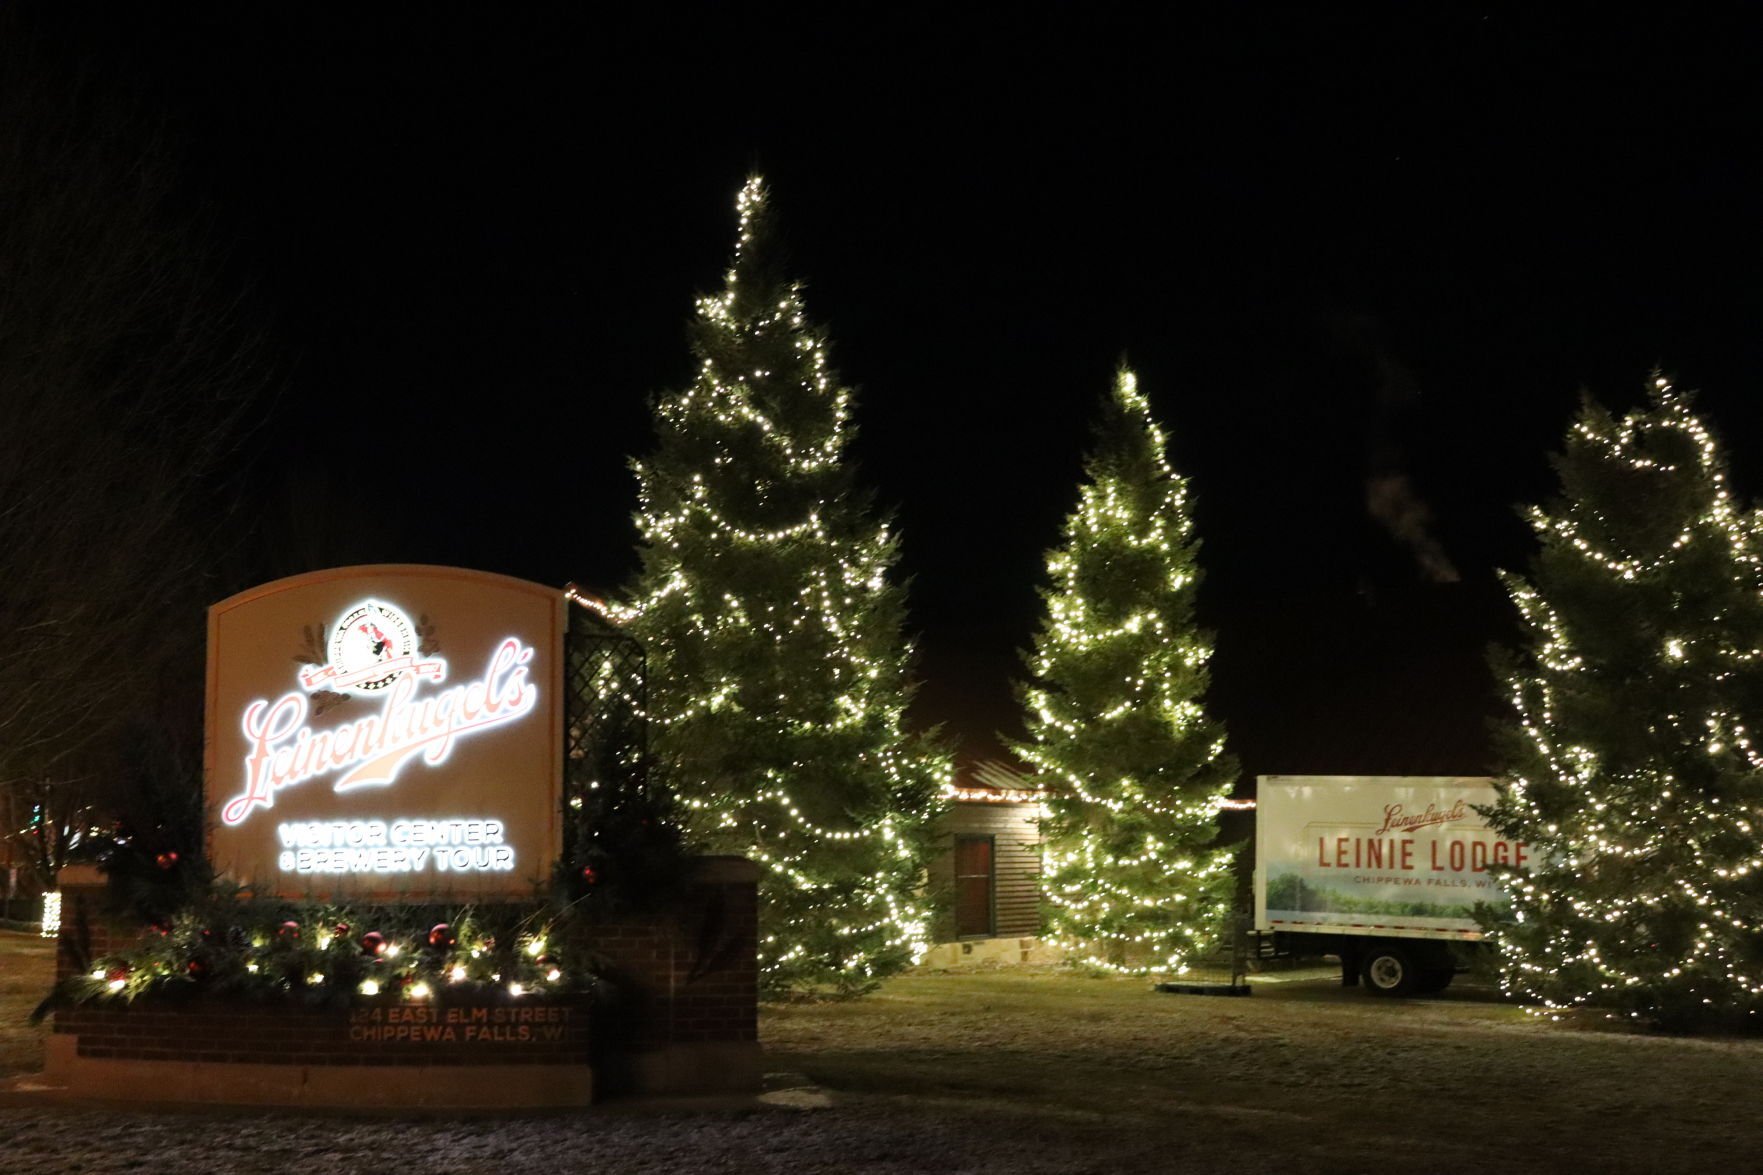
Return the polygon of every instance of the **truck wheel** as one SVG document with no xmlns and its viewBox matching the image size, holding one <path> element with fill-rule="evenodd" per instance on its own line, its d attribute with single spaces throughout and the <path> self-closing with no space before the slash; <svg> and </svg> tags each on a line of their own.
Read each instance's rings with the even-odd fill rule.
<svg viewBox="0 0 1763 1175">
<path fill-rule="evenodd" d="M 1451 967 L 1434 967 L 1421 972 L 1416 985 L 1416 991 L 1423 994 L 1431 994 L 1441 992 L 1450 986 L 1454 978 L 1455 970 Z"/>
<path fill-rule="evenodd" d="M 1394 997 L 1407 996 L 1415 990 L 1419 980 L 1419 972 L 1409 954 L 1400 946 L 1379 946 L 1366 948 L 1363 957 L 1363 978 L 1367 989 L 1375 994 Z"/>
</svg>

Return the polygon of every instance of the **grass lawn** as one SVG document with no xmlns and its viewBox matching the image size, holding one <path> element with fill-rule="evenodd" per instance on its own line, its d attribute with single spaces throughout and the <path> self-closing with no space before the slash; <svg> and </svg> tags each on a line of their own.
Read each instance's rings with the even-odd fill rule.
<svg viewBox="0 0 1763 1175">
<path fill-rule="evenodd" d="M 667 1153 L 667 1161 L 642 1170 L 1130 1172 L 1579 1171 L 1755 1170 L 1763 1153 L 1763 1122 L 1755 1103 L 1763 1078 L 1763 1039 L 1677 1038 L 1625 1031 L 1590 1017 L 1556 1025 L 1528 1016 L 1484 987 L 1462 986 L 1432 1000 L 1389 1001 L 1342 989 L 1323 972 L 1267 978 L 1248 999 L 1154 994 L 1144 982 L 1022 970 L 906 976 L 859 1002 L 776 1006 L 762 1011 L 761 1033 L 777 1087 L 804 1086 L 756 1108 L 645 1116 L 610 1107 L 571 1117 L 458 1126 L 447 1147 L 494 1145 L 564 1155 L 595 1147 L 618 1170 L 618 1155 Z M 41 1033 L 21 1023 L 48 983 L 52 954 L 39 939 L 0 933 L 0 1072 L 21 1073 L 40 1065 Z M 74 1120 L 74 1110 L 0 1104 L 0 1140 L 32 1138 L 65 1130 L 61 1148 L 101 1131 L 120 1147 L 156 1124 L 145 1115 L 120 1111 Z M 355 1147 L 380 1148 L 392 1134 L 429 1149 L 420 1123 L 390 1122 L 341 1135 L 321 1118 L 288 1118 L 264 1137 L 322 1141 L 341 1162 Z M 207 1129 L 224 1138 L 236 1119 L 194 1116 L 178 1134 L 193 1148 Z"/>
<path fill-rule="evenodd" d="M 1046 1139 L 1046 1146 L 1107 1155 L 1118 1170 L 1560 1171 L 1755 1170 L 1763 1160 L 1763 1125 L 1755 1104 L 1763 1076 L 1763 1040 L 1671 1038 L 1610 1029 L 1598 1019 L 1552 1025 L 1500 1000 L 1491 988 L 1459 987 L 1434 1000 L 1389 1001 L 1342 988 L 1328 975 L 1258 984 L 1249 999 L 1150 993 L 1143 981 L 1083 978 L 1057 971 L 988 972 L 897 979 L 873 997 L 847 1004 L 773 1008 L 762 1019 L 770 1068 L 798 1070 L 829 1090 L 877 1099 L 902 1115 L 952 1118 L 979 1136 Z"/>
<path fill-rule="evenodd" d="M 43 1042 L 48 1033 L 48 1026 L 31 1026 L 26 1018 L 46 994 L 53 980 L 55 943 L 36 935 L 0 930 L 0 1077 L 38 1069 L 42 1066 Z"/>
</svg>

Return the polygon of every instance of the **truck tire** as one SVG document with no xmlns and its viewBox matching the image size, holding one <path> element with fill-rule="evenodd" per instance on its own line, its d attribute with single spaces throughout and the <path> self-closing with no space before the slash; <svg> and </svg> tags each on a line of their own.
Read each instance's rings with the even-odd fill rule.
<svg viewBox="0 0 1763 1175">
<path fill-rule="evenodd" d="M 1366 948 L 1363 953 L 1362 972 L 1365 988 L 1374 994 L 1392 997 L 1408 996 L 1415 991 L 1420 980 L 1420 973 L 1410 953 L 1398 945 L 1377 945 Z"/>
</svg>

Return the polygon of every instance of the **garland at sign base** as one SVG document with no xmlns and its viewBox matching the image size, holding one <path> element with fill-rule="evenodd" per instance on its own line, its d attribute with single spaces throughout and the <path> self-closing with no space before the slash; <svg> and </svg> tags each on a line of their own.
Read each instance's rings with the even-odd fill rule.
<svg viewBox="0 0 1763 1175">
<path fill-rule="evenodd" d="M 313 1006 L 346 1006 L 363 1001 L 398 1002 L 506 1000 L 538 995 L 591 992 L 599 986 L 578 905 L 554 908 L 398 906 L 353 907 L 333 904 L 242 900 L 217 892 L 171 916 L 151 922 L 134 949 L 80 961 L 82 972 L 60 982 L 32 1015 L 36 1022 L 56 1008 L 95 1002 L 125 1004 L 139 999 L 172 1000 L 202 996 Z"/>
<path fill-rule="evenodd" d="M 33 1014 L 38 1020 L 58 1006 L 211 996 L 321 1006 L 380 1001 L 519 999 L 526 996 L 600 991 L 593 929 L 610 916 L 655 916 L 677 898 L 691 870 L 669 796 L 613 771 L 603 785 L 583 787 L 572 766 L 568 839 L 549 900 L 479 907 L 429 904 L 373 905 L 253 900 L 215 882 L 191 846 L 201 839 L 181 827 L 159 827 L 146 837 L 118 829 L 104 858 L 112 907 L 129 910 L 147 928 L 134 948 L 108 956 L 80 958 L 80 973 L 60 982 Z"/>
</svg>

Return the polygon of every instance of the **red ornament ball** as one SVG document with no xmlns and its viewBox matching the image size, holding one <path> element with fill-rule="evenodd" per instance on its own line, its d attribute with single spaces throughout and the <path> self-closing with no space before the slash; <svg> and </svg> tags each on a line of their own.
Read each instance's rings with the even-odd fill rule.
<svg viewBox="0 0 1763 1175">
<path fill-rule="evenodd" d="M 203 961 L 199 959 L 192 959 L 187 962 L 186 968 L 189 975 L 193 978 L 199 979 L 206 975 L 208 968 L 207 964 Z"/>
<path fill-rule="evenodd" d="M 368 932 L 361 937 L 360 944 L 365 953 L 376 956 L 381 955 L 384 951 L 387 945 L 385 937 L 380 932 Z"/>
<path fill-rule="evenodd" d="M 120 964 L 108 970 L 106 980 L 111 983 L 126 982 L 130 974 L 130 967 Z"/>
<path fill-rule="evenodd" d="M 348 923 L 340 922 L 335 925 L 333 930 L 334 936 L 338 938 L 344 938 L 348 936 L 351 928 Z"/>
<path fill-rule="evenodd" d="M 297 922 L 290 920 L 281 924 L 277 931 L 277 937 L 284 939 L 297 939 L 300 934 L 300 928 Z"/>
<path fill-rule="evenodd" d="M 598 880 L 598 871 L 591 865 L 582 867 L 581 874 L 584 882 L 588 885 L 595 885 Z"/>
<path fill-rule="evenodd" d="M 450 947 L 456 944 L 457 940 L 449 925 L 445 923 L 435 924 L 428 933 L 427 939 L 428 945 L 432 948 L 441 949 Z"/>
</svg>

